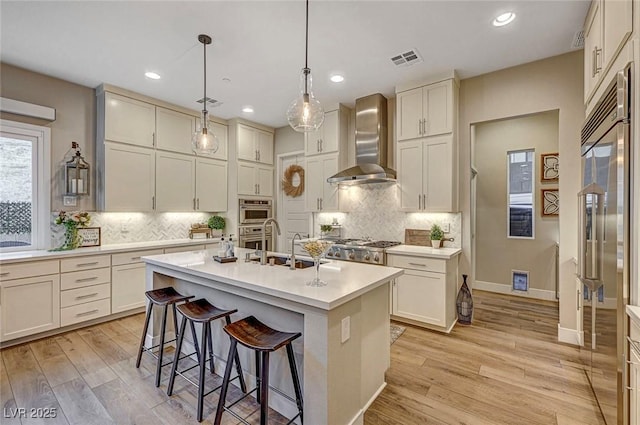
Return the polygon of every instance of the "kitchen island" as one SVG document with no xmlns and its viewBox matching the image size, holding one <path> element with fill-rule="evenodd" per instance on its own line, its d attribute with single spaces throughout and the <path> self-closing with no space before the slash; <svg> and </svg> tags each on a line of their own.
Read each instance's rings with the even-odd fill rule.
<svg viewBox="0 0 640 425">
<path fill-rule="evenodd" d="M 170 286 L 182 293 L 205 298 L 218 307 L 239 310 L 231 319 L 236 320 L 252 315 L 270 326 L 282 331 L 302 333 L 302 337 L 295 341 L 293 346 L 302 381 L 304 401 L 304 419 L 306 424 L 323 425 L 362 424 L 364 411 L 385 386 L 384 375 L 389 365 L 389 282 L 403 273 L 401 269 L 352 263 L 330 261 L 320 266 L 320 277 L 328 283 L 326 287 L 310 287 L 304 283 L 314 278 L 314 268 L 292 271 L 286 266 L 271 266 L 243 260 L 248 250 L 237 248 L 236 255 L 242 259 L 232 263 L 219 263 L 212 260 L 213 251 L 201 251 L 144 257 L 147 267 L 147 290 Z M 290 395 L 294 394 L 285 353 L 275 352 L 271 358 L 271 385 Z M 229 345 L 228 338 L 222 329 L 222 323 L 213 322 L 214 354 L 221 357 L 215 362 L 218 373 L 222 372 Z M 270 406 L 287 417 L 295 416 L 295 405 L 272 390 L 270 394 Z M 255 364 L 251 352 L 239 346 L 242 367 L 251 389 L 255 382 Z M 156 344 L 159 327 L 159 315 L 156 315 L 147 337 L 147 345 Z M 187 345 L 185 353 L 192 348 Z M 186 333 L 185 341 L 191 336 Z"/>
</svg>

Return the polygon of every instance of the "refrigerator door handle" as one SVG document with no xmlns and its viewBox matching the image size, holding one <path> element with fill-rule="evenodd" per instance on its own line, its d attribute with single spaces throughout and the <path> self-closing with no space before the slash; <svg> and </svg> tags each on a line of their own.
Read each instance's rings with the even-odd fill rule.
<svg viewBox="0 0 640 425">
<path fill-rule="evenodd" d="M 605 230 L 604 211 L 603 204 L 605 191 L 598 185 L 592 182 L 578 193 L 579 201 L 579 213 L 578 222 L 580 227 L 579 234 L 578 276 L 581 281 L 588 286 L 591 291 L 596 291 L 602 284 L 602 275 L 604 240 Z M 588 220 L 588 203 L 590 199 L 591 208 L 590 212 L 591 220 Z"/>
</svg>

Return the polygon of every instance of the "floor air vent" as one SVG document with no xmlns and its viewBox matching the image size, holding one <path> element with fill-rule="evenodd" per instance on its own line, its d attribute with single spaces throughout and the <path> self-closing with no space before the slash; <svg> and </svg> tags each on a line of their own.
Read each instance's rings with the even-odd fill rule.
<svg viewBox="0 0 640 425">
<path fill-rule="evenodd" d="M 219 101 L 219 100 L 208 97 L 204 98 L 202 98 L 196 101 L 201 104 L 205 103 L 205 99 L 207 103 L 207 106 L 215 107 L 219 106 L 223 104 L 223 102 Z"/>
<path fill-rule="evenodd" d="M 410 66 L 417 63 L 423 62 L 423 60 L 416 48 L 410 50 L 395 56 L 390 59 L 396 66 Z"/>
</svg>

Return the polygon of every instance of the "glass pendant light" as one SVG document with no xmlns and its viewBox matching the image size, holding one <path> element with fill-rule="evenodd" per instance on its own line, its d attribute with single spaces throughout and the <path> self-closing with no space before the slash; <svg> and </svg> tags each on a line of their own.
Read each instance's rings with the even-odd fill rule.
<svg viewBox="0 0 640 425">
<path fill-rule="evenodd" d="M 319 101 L 313 96 L 312 89 L 312 80 L 311 71 L 308 65 L 308 34 L 309 0 L 306 0 L 306 24 L 305 47 L 305 66 L 302 70 L 300 85 L 301 93 L 290 105 L 287 111 L 287 117 L 289 124 L 295 131 L 302 132 L 308 132 L 317 130 L 322 125 L 324 118 L 324 111 Z"/>
<path fill-rule="evenodd" d="M 204 86 L 203 107 L 202 114 L 199 126 L 193 136 L 192 141 L 192 149 L 196 154 L 205 155 L 212 155 L 218 150 L 219 144 L 219 140 L 211 130 L 209 124 L 207 106 L 206 83 L 206 46 L 212 42 L 212 40 L 210 36 L 201 33 L 198 37 L 199 42 L 203 43 L 204 55 Z"/>
</svg>

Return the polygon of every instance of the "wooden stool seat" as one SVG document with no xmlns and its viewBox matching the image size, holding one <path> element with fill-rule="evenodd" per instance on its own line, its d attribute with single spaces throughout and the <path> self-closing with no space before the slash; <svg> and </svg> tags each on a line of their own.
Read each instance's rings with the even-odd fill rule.
<svg viewBox="0 0 640 425">
<path fill-rule="evenodd" d="M 214 421 L 214 425 L 220 425 L 224 411 L 230 414 L 237 420 L 246 425 L 251 425 L 245 419 L 231 409 L 238 402 L 252 393 L 256 391 L 256 400 L 260 405 L 260 425 L 267 425 L 269 413 L 269 378 L 270 374 L 269 361 L 269 354 L 285 346 L 294 389 L 295 399 L 275 388 L 271 388 L 282 396 L 296 403 L 298 413 L 286 423 L 291 425 L 297 417 L 303 424 L 303 396 L 292 346 L 292 342 L 303 334 L 296 332 L 284 332 L 273 329 L 262 323 L 253 316 L 249 317 L 225 326 L 224 330 L 230 337 L 231 341 L 228 358 L 233 358 L 237 355 L 237 347 L 238 343 L 254 351 L 256 360 L 256 387 L 239 399 L 225 406 L 230 377 L 233 367 L 230 361 L 226 366 Z"/>
<path fill-rule="evenodd" d="M 237 340 L 240 344 L 257 351 L 275 351 L 291 342 L 301 336 L 301 333 L 293 333 L 278 331 L 269 327 L 258 320 L 253 316 L 248 317 L 224 327 L 225 332 L 231 337 Z"/>
<path fill-rule="evenodd" d="M 145 293 L 146 297 L 152 302 L 157 305 L 161 306 L 165 306 L 170 304 L 174 304 L 178 302 L 185 301 L 189 299 L 194 298 L 194 296 L 186 296 L 179 293 L 172 287 L 163 288 L 147 291 Z"/>
<path fill-rule="evenodd" d="M 228 316 L 237 312 L 237 309 L 229 310 L 222 310 L 209 303 L 206 299 L 199 299 L 194 301 L 183 304 L 177 307 L 181 314 L 194 322 L 203 323 L 210 322 L 217 319 Z"/>
</svg>

